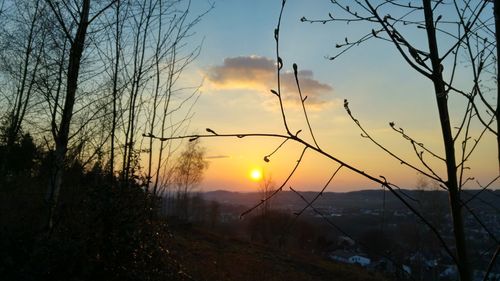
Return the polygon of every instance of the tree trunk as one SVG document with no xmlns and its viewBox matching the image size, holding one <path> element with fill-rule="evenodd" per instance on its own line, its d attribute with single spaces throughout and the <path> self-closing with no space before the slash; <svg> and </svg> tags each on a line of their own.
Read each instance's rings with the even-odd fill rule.
<svg viewBox="0 0 500 281">
<path fill-rule="evenodd" d="M 447 100 L 447 94 L 443 78 L 436 37 L 431 0 L 423 0 L 423 2 L 430 59 L 432 63 L 432 76 L 438 109 L 443 138 L 443 142 L 445 149 L 447 173 L 447 186 L 449 194 L 450 210 L 453 222 L 453 228 L 457 254 L 456 259 L 461 281 L 471 281 L 471 275 L 466 248 L 466 243 L 461 206 L 460 191 L 457 180 L 457 173 L 454 144 L 453 136 L 451 130 Z"/>
<path fill-rule="evenodd" d="M 59 127 L 58 133 L 55 140 L 55 161 L 52 172 L 52 176 L 49 183 L 48 199 L 49 209 L 48 221 L 47 226 L 50 233 L 54 225 L 54 221 L 55 213 L 59 198 L 62 182 L 63 173 L 66 165 L 65 161 L 69 137 L 70 127 L 78 84 L 78 79 L 82 54 L 83 53 L 88 24 L 90 5 L 90 0 L 83 0 L 77 31 L 75 36 L 71 41 L 67 74 L 65 102 Z"/>
<path fill-rule="evenodd" d="M 499 31 L 500 33 L 500 0 L 494 0 L 494 10 L 495 28 L 496 50 L 496 61 L 497 65 L 496 69 L 497 71 L 496 75 L 497 95 L 497 105 L 495 115 L 497 127 L 496 131 L 497 143 L 497 148 L 499 167 L 499 173 L 500 171 L 500 77 L 499 73 L 500 69 L 500 50 L 499 46 L 500 36 Z"/>
<path fill-rule="evenodd" d="M 115 143 L 115 139 L 117 119 L 117 107 L 118 85 L 118 77 L 120 54 L 120 38 L 121 34 L 120 23 L 120 0 L 117 0 L 116 7 L 116 27 L 115 50 L 115 55 L 114 68 L 113 79 L 112 102 L 113 109 L 112 110 L 112 120 L 111 135 L 111 139 L 110 150 L 111 148 L 110 157 L 110 172 L 109 170 L 110 181 L 113 186 L 114 182 L 114 177 Z"/>
</svg>

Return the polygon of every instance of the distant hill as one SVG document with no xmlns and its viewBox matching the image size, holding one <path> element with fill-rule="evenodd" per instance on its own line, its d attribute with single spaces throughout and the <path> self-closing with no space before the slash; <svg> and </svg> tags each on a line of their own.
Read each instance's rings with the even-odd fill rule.
<svg viewBox="0 0 500 281">
<path fill-rule="evenodd" d="M 314 205 L 317 207 L 326 207 L 335 206 L 339 208 L 376 208 L 380 207 L 385 203 L 386 208 L 397 209 L 406 208 L 396 196 L 389 191 L 377 190 L 363 190 L 343 193 L 331 192 L 324 192 Z M 232 205 L 251 206 L 259 202 L 262 198 L 258 192 L 253 192 L 247 193 L 220 190 L 201 193 L 206 200 Z M 486 205 L 491 207 L 500 206 L 500 190 L 493 191 L 489 190 L 463 190 L 462 197 L 464 202 L 469 202 L 469 207 L 483 207 Z M 448 200 L 448 195 L 446 191 L 429 191 L 407 190 L 398 190 L 397 193 L 413 205 L 417 205 L 423 202 L 427 202 L 431 200 L 440 204 L 447 204 Z M 292 191 L 281 191 L 273 199 L 273 206 L 284 209 L 304 205 L 304 201 Z M 319 192 L 308 191 L 300 193 L 308 200 L 312 200 Z"/>
</svg>

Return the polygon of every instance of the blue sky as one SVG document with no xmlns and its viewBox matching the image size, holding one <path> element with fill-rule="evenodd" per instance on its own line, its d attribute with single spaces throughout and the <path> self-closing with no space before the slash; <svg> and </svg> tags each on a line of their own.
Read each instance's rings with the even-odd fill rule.
<svg viewBox="0 0 500 281">
<path fill-rule="evenodd" d="M 307 93 L 318 101 L 316 107 L 312 98 L 309 106 L 311 119 L 321 144 L 332 153 L 376 175 L 382 174 L 391 177 L 406 187 L 415 187 L 417 175 L 386 156 L 372 144 L 360 137 L 360 133 L 343 109 L 343 100 L 348 98 L 352 110 L 369 131 L 397 152 L 412 159 L 411 147 L 388 127 L 388 123 L 394 121 L 429 147 L 438 151 L 442 151 L 441 138 L 432 85 L 408 66 L 390 44 L 375 39 L 356 48 L 334 61 L 325 58 L 336 53 L 335 43 L 343 41 L 345 37 L 356 38 L 370 31 L 372 26 L 364 24 L 313 24 L 300 22 L 300 17 L 315 18 L 325 18 L 333 8 L 328 0 L 288 0 L 283 15 L 280 40 L 280 55 L 284 62 L 284 76 L 290 75 L 293 63 L 297 63 L 302 71 L 301 81 L 308 84 Z M 191 128 L 193 132 L 202 133 L 207 126 L 222 132 L 284 132 L 275 98 L 268 91 L 275 86 L 275 75 L 268 65 L 275 60 L 275 42 L 273 36 L 281 4 L 281 0 L 217 0 L 213 10 L 205 16 L 197 28 L 197 39 L 204 38 L 202 53 L 190 69 L 191 81 L 204 80 Z M 287 148 L 272 164 L 264 163 L 261 158 L 273 149 L 274 141 L 265 139 L 246 142 L 230 140 L 203 141 L 209 156 L 226 156 L 212 160 L 203 186 L 207 189 L 219 189 L 251 190 L 255 185 L 247 177 L 248 171 L 256 167 L 262 169 L 278 182 L 286 176 L 290 166 L 296 159 L 297 147 Z M 321 186 L 335 165 L 312 154 L 304 164 L 303 171 L 295 176 L 295 184 L 308 189 L 316 189 Z M 287 112 L 294 130 L 304 129 L 304 122 L 296 101 L 297 94 L 292 83 L 284 88 L 288 96 Z M 374 187 L 371 183 L 347 173 L 340 176 L 335 188 L 340 191 L 370 187 Z M 477 162 L 482 168 L 479 174 L 488 174 L 496 168 L 495 159 L 486 159 L 490 149 L 486 145 L 479 149 Z M 406 30 L 415 44 L 425 47 L 421 31 L 414 28 Z M 192 12 L 202 11 L 211 5 L 211 1 L 195 0 Z M 463 104 L 458 101 L 452 111 L 460 112 Z"/>
</svg>

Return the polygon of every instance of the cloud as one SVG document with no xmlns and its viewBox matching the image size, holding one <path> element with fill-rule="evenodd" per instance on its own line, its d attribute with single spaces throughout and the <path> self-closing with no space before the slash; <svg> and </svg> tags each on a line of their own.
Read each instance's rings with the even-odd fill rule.
<svg viewBox="0 0 500 281">
<path fill-rule="evenodd" d="M 230 156 L 226 155 L 215 155 L 213 156 L 206 156 L 205 159 L 223 159 L 230 158 Z"/>
<path fill-rule="evenodd" d="M 226 58 L 222 65 L 214 66 L 206 69 L 205 74 L 209 88 L 229 90 L 251 90 L 269 93 L 270 89 L 276 88 L 276 65 L 274 60 L 264 57 L 252 55 Z M 311 70 L 299 70 L 298 75 L 301 88 L 303 95 L 307 97 L 306 105 L 311 109 L 319 109 L 327 105 L 331 104 L 333 88 L 329 85 L 316 80 Z M 281 87 L 284 99 L 287 104 L 296 105 L 300 104 L 294 75 L 292 71 L 284 71 L 281 75 Z"/>
</svg>

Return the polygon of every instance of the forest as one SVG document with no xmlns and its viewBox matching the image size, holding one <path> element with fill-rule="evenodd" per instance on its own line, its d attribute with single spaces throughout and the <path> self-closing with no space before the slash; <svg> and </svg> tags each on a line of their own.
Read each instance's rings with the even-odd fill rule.
<svg viewBox="0 0 500 281">
<path fill-rule="evenodd" d="M 0 270 L 3 280 L 183 280 L 175 259 L 169 255 L 166 245 L 169 235 L 165 220 L 159 212 L 159 205 L 166 186 L 176 186 L 180 198 L 198 181 L 205 164 L 201 147 L 194 141 L 184 148 L 179 144 L 158 144 L 143 138 L 142 132 L 158 132 L 159 136 L 178 134 L 186 130 L 197 95 L 197 85 L 181 86 L 177 82 L 183 71 L 199 54 L 200 44 L 189 40 L 194 28 L 206 11 L 197 15 L 190 14 L 190 1 L 59 1 L 29 0 L 25 1 L 0 1 L 1 108 L 0 143 L 0 187 L 1 193 Z"/>
</svg>

